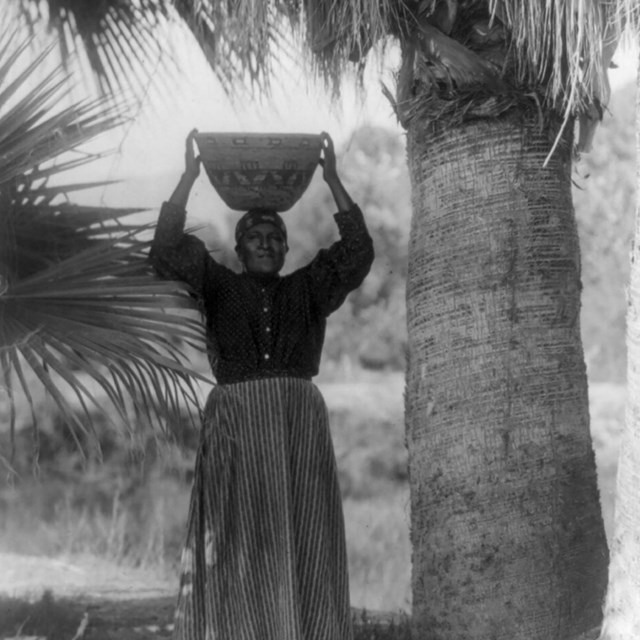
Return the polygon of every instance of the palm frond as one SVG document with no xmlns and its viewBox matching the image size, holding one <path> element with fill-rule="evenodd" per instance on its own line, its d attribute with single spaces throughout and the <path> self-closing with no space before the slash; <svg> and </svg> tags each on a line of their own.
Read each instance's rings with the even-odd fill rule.
<svg viewBox="0 0 640 640">
<path fill-rule="evenodd" d="M 210 0 L 202 2 L 191 0 L 175 0 L 174 4 L 178 15 L 188 27 L 198 43 L 211 67 L 215 72 L 228 93 L 234 94 L 239 86 L 245 83 L 263 89 L 268 89 L 270 73 L 274 50 L 278 48 L 278 9 L 270 2 L 257 2 L 252 0 L 229 3 Z"/>
<path fill-rule="evenodd" d="M 233 2 L 214 0 L 103 0 L 99 2 L 82 2 L 78 0 L 18 0 L 22 22 L 33 30 L 44 21 L 56 35 L 62 59 L 68 61 L 73 57 L 85 60 L 96 76 L 100 89 L 105 93 L 133 89 L 154 80 L 154 74 L 149 71 L 161 64 L 163 72 L 177 73 L 168 28 L 170 24 L 180 23 L 186 25 L 203 52 L 214 73 L 227 93 L 234 96 L 241 87 L 248 85 L 260 90 L 268 90 L 274 61 L 307 51 L 312 68 L 330 84 L 337 87 L 346 68 L 365 57 L 371 47 L 389 35 L 405 10 L 405 3 L 394 0 L 337 2 L 333 0 L 306 0 L 302 2 L 287 0 L 237 0 Z"/>
<path fill-rule="evenodd" d="M 0 351 L 19 355 L 32 367 L 35 361 L 47 368 L 33 370 L 56 400 L 62 395 L 54 390 L 53 373 L 80 399 L 85 397 L 94 404 L 99 401 L 86 391 L 81 374 L 90 374 L 124 417 L 126 404 L 119 387 L 123 386 L 134 399 L 134 406 L 150 419 L 156 414 L 175 413 L 184 387 L 191 402 L 197 404 L 195 391 L 190 382 L 191 371 L 183 364 L 180 348 L 183 343 L 197 343 L 201 335 L 199 324 L 177 308 L 192 309 L 193 305 L 189 297 L 174 283 L 157 280 L 151 277 L 144 252 L 145 243 L 130 236 L 98 241 L 94 246 L 10 284 L 0 301 L 4 321 L 0 333 Z M 91 413 L 86 411 L 86 424 L 91 424 Z M 177 309 L 169 313 L 166 308 Z"/>
<path fill-rule="evenodd" d="M 19 0 L 21 21 L 33 32 L 45 21 L 49 30 L 56 34 L 60 56 L 66 66 L 74 65 L 91 69 L 103 96 L 126 92 L 140 99 L 154 85 L 166 95 L 171 95 L 173 79 L 183 72 L 176 63 L 184 37 L 193 37 L 203 52 L 214 74 L 227 94 L 236 95 L 243 86 L 250 85 L 261 90 L 267 90 L 271 61 L 286 49 L 279 19 L 284 3 L 259 2 L 255 1 L 233 3 L 189 0 L 103 0 L 96 2 L 73 0 Z M 179 27 L 184 25 L 188 28 L 180 32 Z"/>
<path fill-rule="evenodd" d="M 640 34 L 640 6 L 636 0 L 619 0 L 618 24 L 621 25 L 629 24 L 636 34 Z"/>
<path fill-rule="evenodd" d="M 101 92 L 106 96 L 133 90 L 134 95 L 139 95 L 139 89 L 163 78 L 152 71 L 160 62 L 165 72 L 176 74 L 177 70 L 167 49 L 166 30 L 172 10 L 170 0 L 102 0 L 98 3 L 75 0 L 18 0 L 18 10 L 20 19 L 32 33 L 38 32 L 41 24 L 46 22 L 47 30 L 56 34 L 61 59 L 66 69 L 73 63 L 83 70 L 87 65 L 92 71 Z"/>
<path fill-rule="evenodd" d="M 407 127 L 412 118 L 434 123 L 442 117 L 453 123 L 476 118 L 496 117 L 512 108 L 524 108 L 545 118 L 562 114 L 565 129 L 577 117 L 580 124 L 577 151 L 588 150 L 595 128 L 601 119 L 610 94 L 607 72 L 625 26 L 633 22 L 639 24 L 637 3 L 627 0 L 613 2 L 606 0 L 537 0 L 522 2 L 515 0 L 424 0 L 414 5 L 399 30 L 403 51 L 403 61 L 398 73 L 396 97 L 391 100 L 400 121 Z"/>
<path fill-rule="evenodd" d="M 233 2 L 220 2 L 216 0 L 175 0 L 174 4 L 178 15 L 194 35 L 211 66 L 230 93 L 242 83 L 261 90 L 268 90 L 275 63 L 289 57 L 303 62 L 314 75 L 323 79 L 331 92 L 338 95 L 343 77 L 352 70 L 363 71 L 362 63 L 371 49 L 395 34 L 408 11 L 407 6 L 414 3 L 395 0 L 352 0 L 348 2 L 332 0 L 273 0 L 269 2 L 258 0 L 237 0 Z"/>
<path fill-rule="evenodd" d="M 377 3 L 366 0 L 355 0 L 351 2 L 336 2 L 329 0 L 305 0 L 301 14 L 302 20 L 297 23 L 303 34 L 303 41 L 311 55 L 310 61 L 316 72 L 335 88 L 339 88 L 341 78 L 352 69 L 354 63 L 358 64 L 357 72 L 362 71 L 367 54 L 393 36 L 402 38 L 401 25 L 405 24 L 411 15 L 410 8 L 416 3 L 393 0 L 381 0 Z"/>
<path fill-rule="evenodd" d="M 196 382 L 200 376 L 187 365 L 183 353 L 186 345 L 203 349 L 203 332 L 190 294 L 180 283 L 156 280 L 147 261 L 149 227 L 136 221 L 135 209 L 82 206 L 68 202 L 68 196 L 93 184 L 70 181 L 73 170 L 97 157 L 81 147 L 100 133 L 124 122 L 123 109 L 100 100 L 72 104 L 61 69 L 43 75 L 47 54 L 20 69 L 21 56 L 15 57 L 5 43 L 16 39 L 0 36 L 0 191 L 0 380 L 9 397 L 12 434 L 16 417 L 15 393 L 23 392 L 33 409 L 33 394 L 27 373 L 29 369 L 64 414 L 78 443 L 91 433 L 95 411 L 105 412 L 105 396 L 122 423 L 135 425 L 137 418 L 162 425 L 168 416 L 178 415 L 199 403 Z M 22 42 L 17 50 L 27 51 Z"/>
<path fill-rule="evenodd" d="M 566 0 L 562 2 L 550 2 L 546 0 L 534 0 L 524 3 L 513 0 L 490 0 L 490 11 L 508 28 L 515 54 L 512 59 L 515 75 L 521 85 L 531 86 L 535 83 L 546 88 L 545 94 L 548 100 L 562 110 L 577 113 L 588 111 L 594 102 L 606 104 L 609 98 L 609 90 L 606 73 L 619 37 L 617 3 L 604 0 Z"/>
<path fill-rule="evenodd" d="M 609 93 L 606 71 L 624 24 L 640 24 L 636 0 L 376 0 L 233 0 L 104 0 L 94 3 L 71 0 L 19 0 L 24 18 L 31 26 L 46 18 L 56 31 L 64 57 L 82 49 L 97 75 L 102 89 L 111 92 L 127 80 L 129 87 L 147 83 L 150 68 L 162 63 L 164 72 L 173 66 L 167 38 L 158 38 L 158 30 L 177 20 L 188 27 L 225 90 L 232 95 L 244 85 L 267 91 L 274 62 L 283 57 L 301 57 L 337 94 L 341 80 L 350 68 L 360 72 L 369 49 L 394 36 L 416 64 L 411 77 L 430 91 L 450 100 L 457 88 L 465 94 L 485 81 L 499 94 L 505 80 L 511 88 L 534 94 L 556 111 L 597 120 Z M 401 87 L 399 102 L 406 96 L 410 85 Z"/>
</svg>

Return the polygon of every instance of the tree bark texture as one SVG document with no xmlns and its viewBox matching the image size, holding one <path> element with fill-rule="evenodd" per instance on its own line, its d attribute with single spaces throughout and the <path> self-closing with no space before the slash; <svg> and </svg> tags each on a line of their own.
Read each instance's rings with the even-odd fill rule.
<svg viewBox="0 0 640 640">
<path fill-rule="evenodd" d="M 407 295 L 409 350 L 406 396 L 406 422 L 411 488 L 411 531 L 413 551 L 413 615 L 419 638 L 442 639 L 569 640 L 601 623 L 608 554 L 597 486 L 595 460 L 589 429 L 588 392 L 579 321 L 581 285 L 579 247 L 571 195 L 571 154 L 568 134 L 546 167 L 542 167 L 558 131 L 558 125 L 540 125 L 538 119 L 519 114 L 436 130 L 415 124 L 408 129 L 408 159 L 414 193 Z"/>
<path fill-rule="evenodd" d="M 616 496 L 614 518 L 614 528 L 608 586 L 602 635 L 603 640 L 638 640 L 640 636 L 640 166 L 637 166 L 638 201 L 636 207 L 634 240 L 631 255 L 630 279 L 628 292 L 627 327 L 627 394 L 624 431 L 621 443 L 616 483 Z M 640 93 L 636 93 L 636 145 L 640 159 Z M 640 68 L 636 86 L 640 87 Z"/>
</svg>

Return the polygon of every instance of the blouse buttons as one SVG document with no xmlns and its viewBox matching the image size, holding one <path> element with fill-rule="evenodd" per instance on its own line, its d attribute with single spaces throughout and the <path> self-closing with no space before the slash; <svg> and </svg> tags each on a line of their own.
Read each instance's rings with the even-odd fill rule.
<svg viewBox="0 0 640 640">
<path fill-rule="evenodd" d="M 264 314 L 268 314 L 270 311 L 269 303 L 269 299 L 267 295 L 267 291 L 265 287 L 261 287 L 260 290 L 262 294 L 264 294 L 262 299 L 263 305 L 262 310 Z M 271 358 L 270 353 L 264 353 L 262 357 L 264 362 L 269 362 Z M 270 335 L 272 330 L 270 326 L 266 326 L 264 329 L 267 335 Z"/>
<path fill-rule="evenodd" d="M 264 300 L 265 306 L 263 307 L 263 311 L 266 315 L 269 311 L 269 308 L 267 304 L 266 305 L 267 300 L 266 299 Z M 265 353 L 263 357 L 265 362 L 268 362 L 270 359 L 270 355 L 269 353 Z M 271 331 L 271 329 L 268 325 L 265 329 L 265 330 L 268 335 Z M 266 294 L 266 288 L 262 287 L 261 290 L 263 294 Z"/>
</svg>

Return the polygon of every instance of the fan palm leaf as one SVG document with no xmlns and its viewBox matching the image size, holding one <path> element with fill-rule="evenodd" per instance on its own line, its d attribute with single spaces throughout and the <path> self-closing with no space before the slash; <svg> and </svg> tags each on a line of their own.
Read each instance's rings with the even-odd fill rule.
<svg viewBox="0 0 640 640">
<path fill-rule="evenodd" d="M 62 59 L 67 62 L 80 59 L 92 69 L 102 92 L 109 95 L 129 88 L 139 95 L 139 88 L 164 76 L 150 72 L 161 64 L 164 73 L 177 73 L 174 55 L 181 45 L 172 43 L 170 34 L 179 39 L 183 34 L 168 29 L 169 25 L 186 27 L 199 46 L 225 91 L 231 95 L 246 84 L 262 91 L 268 89 L 274 60 L 298 54 L 299 46 L 311 54 L 308 59 L 316 70 L 336 87 L 349 62 L 362 59 L 372 46 L 393 31 L 393 26 L 406 11 L 405 3 L 393 0 L 345 2 L 327 2 L 279 0 L 244 0 L 229 2 L 214 0 L 103 0 L 97 3 L 86 0 L 17 0 L 21 21 L 32 30 L 44 22 L 56 34 Z M 4 0 L 6 6 L 14 6 L 9 0 Z"/>
<path fill-rule="evenodd" d="M 166 70 L 175 69 L 172 65 L 172 58 L 166 47 L 167 38 L 158 38 L 167 25 L 171 8 L 171 0 L 104 0 L 100 2 L 81 0 L 18 0 L 11 8 L 17 7 L 20 19 L 35 33 L 37 24 L 46 21 L 48 30 L 56 33 L 61 60 L 66 67 L 72 61 L 81 61 L 93 70 L 99 89 L 105 94 L 113 94 L 148 83 L 154 79 L 148 68 L 161 59 Z"/>
<path fill-rule="evenodd" d="M 61 58 L 66 67 L 72 63 L 92 70 L 101 94 L 108 95 L 129 91 L 139 98 L 150 85 L 165 82 L 164 89 L 171 91 L 170 81 L 178 76 L 179 70 L 176 62 L 185 34 L 177 29 L 178 25 L 188 28 L 205 55 L 221 85 L 228 94 L 234 94 L 247 81 L 262 89 L 266 88 L 270 57 L 264 53 L 279 48 L 283 33 L 274 23 L 271 3 L 253 2 L 246 5 L 242 3 L 195 2 L 189 0 L 104 0 L 97 2 L 83 0 L 18 0 L 19 14 L 23 24 L 35 31 L 39 24 L 46 22 L 48 30 L 56 34 Z M 163 74 L 152 73 L 158 66 L 162 67 Z"/>
<path fill-rule="evenodd" d="M 197 406 L 195 376 L 181 356 L 185 345 L 202 346 L 202 329 L 193 314 L 194 303 L 182 285 L 154 278 L 147 263 L 149 228 L 132 217 L 138 210 L 77 205 L 69 202 L 68 197 L 93 184 L 68 182 L 70 171 L 96 159 L 96 154 L 78 150 L 96 135 L 123 122 L 124 110 L 101 100 L 70 104 L 66 79 L 60 68 L 44 75 L 40 73 L 47 60 L 47 52 L 21 70 L 15 51 L 25 52 L 25 42 L 14 49 L 6 44 L 16 42 L 14 34 L 0 39 L 0 167 L 0 379 L 9 396 L 12 440 L 16 414 L 14 400 L 19 388 L 33 404 L 29 380 L 35 376 L 66 417 L 79 444 L 91 430 L 95 405 L 103 411 L 105 395 L 125 423 L 131 419 L 131 410 L 142 419 L 160 421 L 185 409 L 185 399 Z"/>
</svg>

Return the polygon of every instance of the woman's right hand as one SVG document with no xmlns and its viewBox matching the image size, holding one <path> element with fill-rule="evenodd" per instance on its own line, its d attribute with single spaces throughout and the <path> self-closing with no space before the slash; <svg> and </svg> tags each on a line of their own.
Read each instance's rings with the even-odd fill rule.
<svg viewBox="0 0 640 640">
<path fill-rule="evenodd" d="M 195 154 L 195 135 L 199 132 L 195 127 L 188 135 L 186 139 L 185 162 L 185 174 L 194 180 L 198 177 L 200 172 L 201 158 Z"/>
<path fill-rule="evenodd" d="M 201 160 L 200 156 L 196 156 L 195 149 L 195 135 L 199 132 L 194 128 L 188 135 L 186 139 L 185 160 L 185 170 L 173 192 L 169 199 L 169 202 L 184 209 L 186 207 L 190 192 L 196 179 L 199 176 Z"/>
</svg>

